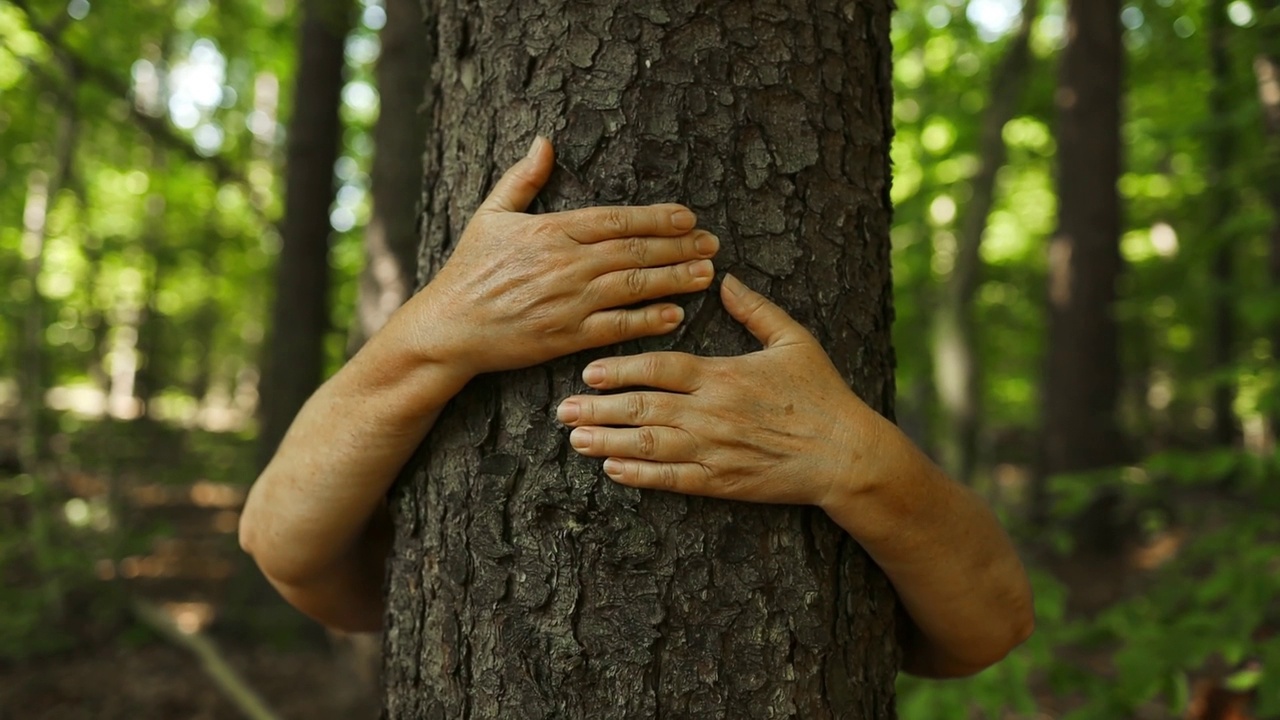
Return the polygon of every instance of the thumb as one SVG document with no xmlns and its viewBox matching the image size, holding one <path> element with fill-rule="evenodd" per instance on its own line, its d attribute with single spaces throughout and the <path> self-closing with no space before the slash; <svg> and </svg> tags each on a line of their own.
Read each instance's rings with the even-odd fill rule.
<svg viewBox="0 0 1280 720">
<path fill-rule="evenodd" d="M 809 335 L 807 331 L 790 317 L 786 312 L 763 296 L 747 287 L 733 275 L 726 275 L 721 287 L 721 299 L 727 311 L 767 348 L 783 344 L 789 344 Z"/>
<path fill-rule="evenodd" d="M 549 140 L 538 135 L 533 141 L 526 156 L 511 167 L 498 181 L 477 212 L 523 212 L 536 196 L 548 179 L 554 166 L 554 151 Z"/>
</svg>

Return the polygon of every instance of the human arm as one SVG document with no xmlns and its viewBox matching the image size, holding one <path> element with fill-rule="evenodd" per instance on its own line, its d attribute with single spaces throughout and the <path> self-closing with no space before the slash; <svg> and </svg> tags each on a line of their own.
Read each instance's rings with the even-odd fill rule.
<svg viewBox="0 0 1280 720">
<path fill-rule="evenodd" d="M 729 276 L 720 290 L 724 307 L 765 345 L 764 350 L 739 357 L 704 358 L 678 353 L 656 353 L 595 361 L 584 370 L 584 381 L 602 392 L 646 386 L 655 390 L 569 397 L 558 408 L 560 420 L 573 427 L 569 442 L 583 455 L 605 458 L 605 473 L 625 485 L 756 502 L 818 505 L 867 550 L 892 582 L 914 626 L 904 634 L 904 669 L 917 674 L 946 678 L 972 674 L 1000 660 L 1031 633 L 1034 623 L 1030 586 L 1014 548 L 989 508 L 973 492 L 948 478 L 892 424 L 869 408 L 850 390 L 814 338 L 775 305 Z"/>
<path fill-rule="evenodd" d="M 551 145 L 540 138 L 526 157 L 505 174 L 469 223 L 451 257 L 429 286 L 409 300 L 353 359 L 310 397 L 248 495 L 240 526 L 240 543 L 289 602 L 326 625 L 349 630 L 376 630 L 382 620 L 382 572 L 392 534 L 383 499 L 403 464 L 430 430 L 444 405 L 477 374 L 529 366 L 580 350 L 672 331 L 683 317 L 679 306 L 667 303 L 632 306 L 661 297 L 705 289 L 710 284 L 718 241 L 708 233 L 694 230 L 695 216 L 679 205 L 587 209 L 544 215 L 522 214 L 547 179 L 554 165 Z"/>
</svg>

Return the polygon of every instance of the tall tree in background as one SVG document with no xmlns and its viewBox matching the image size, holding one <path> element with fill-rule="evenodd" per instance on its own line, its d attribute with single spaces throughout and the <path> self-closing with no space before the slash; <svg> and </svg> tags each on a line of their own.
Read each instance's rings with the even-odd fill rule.
<svg viewBox="0 0 1280 720">
<path fill-rule="evenodd" d="M 1019 25 L 993 74 L 989 101 L 980 120 L 978 156 L 980 165 L 970 184 L 972 194 L 963 211 L 953 270 L 945 281 L 935 315 L 933 348 L 935 381 L 944 423 L 942 450 L 944 465 L 956 479 L 968 483 L 972 481 L 977 459 L 981 390 L 973 300 L 981 281 L 981 242 L 995 198 L 997 173 L 1005 163 L 1007 150 L 1003 136 L 1004 126 L 1013 118 L 1025 87 L 1031 64 L 1029 43 L 1032 27 L 1039 10 L 1039 0 L 1025 0 Z"/>
<path fill-rule="evenodd" d="M 49 229 L 49 216 L 63 188 L 70 184 L 79 136 L 78 112 L 72 103 L 60 103 L 56 108 L 59 116 L 48 144 L 50 167 L 33 171 L 27 179 L 26 197 L 23 209 L 21 251 L 25 263 L 29 296 L 23 324 L 22 358 L 17 368 L 23 412 L 19 458 L 21 465 L 31 472 L 35 472 L 40 461 L 46 458 L 48 430 L 44 419 L 45 391 L 49 385 L 45 357 L 46 300 L 40 288 Z"/>
<path fill-rule="evenodd" d="M 397 535 L 390 565 L 385 668 L 385 717 L 556 718 L 891 718 L 897 662 L 892 590 L 858 545 L 816 509 L 742 504 L 626 489 L 602 478 L 598 465 L 570 451 L 553 409 L 557 400 L 582 389 L 583 356 L 472 383 L 438 420 L 418 465 L 393 502 Z M 427 276 L 439 268 L 499 168 L 538 132 L 554 134 L 560 162 L 543 204 L 553 210 L 592 205 L 685 201 L 723 240 L 719 269 L 741 274 L 813 330 L 853 388 L 873 407 L 890 414 L 893 394 L 888 190 L 891 92 L 888 0 L 853 3 L 818 0 L 789 5 L 728 0 L 579 3 L 567 0 L 473 4 L 442 0 L 429 32 L 440 41 L 431 77 L 422 263 Z M 724 355 L 757 349 L 708 293 L 687 302 L 684 331 L 637 346 Z"/>
<path fill-rule="evenodd" d="M 1049 246 L 1049 296 L 1047 370 L 1043 384 L 1042 476 L 1089 470 L 1121 462 L 1126 450 L 1116 418 L 1121 377 L 1115 304 L 1122 263 L 1119 250 L 1121 209 L 1117 186 L 1121 164 L 1121 103 L 1124 69 L 1119 0 L 1072 0 L 1068 3 L 1067 41 L 1062 58 L 1056 100 L 1058 111 L 1057 135 L 1059 226 Z M 1043 516 L 1045 509 L 1044 482 L 1039 482 L 1033 515 Z"/>
<path fill-rule="evenodd" d="M 1280 293 L 1280 3 L 1276 0 L 1265 0 L 1260 4 L 1264 12 L 1260 30 L 1262 49 L 1254 59 L 1254 67 L 1259 99 L 1262 106 L 1268 159 L 1267 188 L 1273 216 L 1271 230 L 1269 260 L 1273 292 Z M 1274 443 L 1280 446 L 1280 388 L 1273 387 L 1272 408 L 1270 415 L 1271 435 Z M 1271 358 L 1280 358 L 1280 315 L 1273 316 L 1271 328 Z"/>
<path fill-rule="evenodd" d="M 1236 395 L 1235 378 L 1237 322 L 1234 309 L 1235 265 L 1234 260 L 1235 238 L 1229 230 L 1231 217 L 1238 211 L 1236 189 L 1230 185 L 1230 174 L 1234 156 L 1234 140 L 1232 88 L 1229 50 L 1230 32 L 1228 24 L 1226 0 L 1211 0 L 1206 7 L 1211 81 L 1209 96 L 1210 133 L 1208 140 L 1208 216 L 1205 224 L 1209 242 L 1215 249 L 1212 271 L 1214 307 L 1212 313 L 1213 361 L 1214 385 L 1212 406 L 1214 411 L 1213 441 L 1217 446 L 1234 447 L 1242 440 L 1242 429 L 1234 409 Z"/>
<path fill-rule="evenodd" d="M 330 328 L 329 283 L 330 207 L 335 195 L 334 168 L 341 139 L 340 107 L 345 59 L 345 39 L 353 21 L 352 0 L 306 0 L 302 5 L 297 78 L 287 140 L 282 244 L 276 271 L 276 296 L 266 341 L 260 403 L 259 466 L 265 466 L 300 408 L 323 379 L 324 337 Z"/>
<path fill-rule="evenodd" d="M 385 0 L 386 23 L 380 33 L 381 51 L 375 75 L 380 97 L 380 112 L 374 130 L 375 149 L 371 173 L 372 214 L 364 234 L 366 264 L 360 275 L 355 323 L 352 328 L 350 349 L 353 353 L 409 296 L 415 286 L 417 263 L 417 212 L 422 196 L 422 157 L 427 128 L 422 106 L 430 68 L 428 42 L 419 0 Z"/>
</svg>

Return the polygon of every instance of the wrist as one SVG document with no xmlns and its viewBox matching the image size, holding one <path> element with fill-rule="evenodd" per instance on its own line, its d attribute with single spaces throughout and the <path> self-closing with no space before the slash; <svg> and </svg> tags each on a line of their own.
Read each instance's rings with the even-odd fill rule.
<svg viewBox="0 0 1280 720">
<path fill-rule="evenodd" d="M 414 369 L 422 369 L 442 377 L 459 390 L 483 370 L 478 367 L 477 356 L 469 337 L 463 314 L 450 306 L 450 297 L 429 285 L 409 299 L 390 319 L 386 330 L 378 334 L 388 336 L 401 345 L 400 352 Z"/>
<path fill-rule="evenodd" d="M 386 326 L 374 334 L 355 357 L 344 368 L 348 382 L 355 384 L 354 391 L 368 397 L 380 397 L 393 406 L 403 407 L 405 420 L 419 421 L 424 411 L 441 407 L 464 388 L 475 374 L 455 336 L 443 322 L 425 322 L 423 318 L 435 318 L 434 313 L 424 313 L 421 307 L 410 308 L 407 303 L 391 317 Z"/>
<path fill-rule="evenodd" d="M 835 518 L 834 513 L 844 514 L 859 507 L 867 496 L 874 493 L 884 482 L 884 457 L 887 452 L 892 452 L 891 424 L 882 416 L 864 403 L 851 391 L 847 400 L 836 415 L 835 447 L 838 453 L 824 473 L 828 484 L 816 505 Z"/>
</svg>

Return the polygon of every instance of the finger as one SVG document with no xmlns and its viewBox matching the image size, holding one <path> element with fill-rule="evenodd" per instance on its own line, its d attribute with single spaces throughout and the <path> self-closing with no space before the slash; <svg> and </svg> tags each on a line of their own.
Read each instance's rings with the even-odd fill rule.
<svg viewBox="0 0 1280 720">
<path fill-rule="evenodd" d="M 609 428 L 597 426 L 575 428 L 570 435 L 570 444 L 580 454 L 591 457 L 611 457 L 676 462 L 690 461 L 694 459 L 696 450 L 692 435 L 686 431 L 671 427 L 651 426 L 636 428 Z"/>
<path fill-rule="evenodd" d="M 726 275 L 721 287 L 721 299 L 729 314 L 745 326 L 766 348 L 799 341 L 809 336 L 808 331 L 789 316 L 786 312 L 763 296 L 747 287 L 733 275 Z"/>
<path fill-rule="evenodd" d="M 523 212 L 536 196 L 548 179 L 554 167 L 554 150 L 551 143 L 545 138 L 538 136 L 533 141 L 526 156 L 511 167 L 498 181 L 489 195 L 481 205 L 477 212 Z"/>
<path fill-rule="evenodd" d="M 681 393 L 693 393 L 701 387 L 702 368 L 703 360 L 693 355 L 675 352 L 655 352 L 636 355 L 607 358 L 593 362 L 583 370 L 583 380 L 591 387 L 598 390 L 606 390 L 630 387 L 647 387 Z"/>
<path fill-rule="evenodd" d="M 662 490 L 693 495 L 711 495 L 712 484 L 709 471 L 702 464 L 689 462 L 671 463 L 655 462 L 630 459 L 610 458 L 605 461 L 603 468 L 606 474 L 615 481 L 621 484 L 637 488 Z"/>
<path fill-rule="evenodd" d="M 617 426 L 676 426 L 679 415 L 676 405 L 683 396 L 666 392 L 632 392 L 623 394 L 596 396 L 578 396 L 567 398 L 557 407 L 557 419 L 568 426 L 612 425 Z"/>
<path fill-rule="evenodd" d="M 609 273 L 596 278 L 587 285 L 588 297 L 595 297 L 602 307 L 617 307 L 677 294 L 683 294 L 703 290 L 710 286 L 714 273 L 714 267 L 711 261 L 706 259 L 658 268 L 636 268 Z"/>
<path fill-rule="evenodd" d="M 696 224 L 696 217 L 689 209 L 677 204 L 661 204 L 646 206 L 609 206 L 593 207 L 557 213 L 552 216 L 570 237 L 580 243 L 589 244 L 607 240 L 637 236 L 672 236 L 688 233 Z"/>
<path fill-rule="evenodd" d="M 604 272 L 634 268 L 660 267 L 698 259 L 714 257 L 720 246 L 719 239 L 707 231 L 696 231 L 675 237 L 635 236 L 604 241 L 588 252 L 600 260 L 600 267 Z"/>
<path fill-rule="evenodd" d="M 599 347 L 640 338 L 665 334 L 675 329 L 684 318 L 684 310 L 678 306 L 670 304 L 659 304 L 636 309 L 616 310 L 606 310 L 593 313 L 584 320 L 581 327 L 582 333 L 591 344 L 587 347 Z"/>
</svg>

